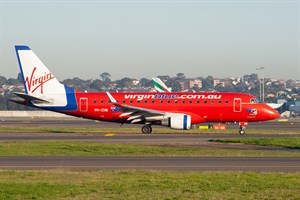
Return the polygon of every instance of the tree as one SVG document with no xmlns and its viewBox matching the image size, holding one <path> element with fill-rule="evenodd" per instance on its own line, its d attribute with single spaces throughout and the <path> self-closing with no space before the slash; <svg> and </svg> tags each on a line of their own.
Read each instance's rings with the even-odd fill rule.
<svg viewBox="0 0 300 200">
<path fill-rule="evenodd" d="M 98 79 L 94 80 L 93 80 L 89 86 L 89 87 L 98 91 L 100 91 L 100 89 L 103 85 L 102 81 Z"/>
<path fill-rule="evenodd" d="M 254 73 L 253 72 L 250 76 L 250 79 L 254 81 L 257 80 L 258 80 L 258 74 Z"/>
<path fill-rule="evenodd" d="M 18 73 L 17 79 L 21 84 L 23 81 L 23 77 L 21 73 Z"/>
<path fill-rule="evenodd" d="M 9 78 L 7 81 L 7 85 L 18 85 L 16 84 L 20 83 L 17 79 Z"/>
<path fill-rule="evenodd" d="M 174 80 L 172 83 L 172 92 L 178 92 L 182 91 L 182 86 L 178 80 Z"/>
<path fill-rule="evenodd" d="M 7 80 L 4 76 L 0 76 L 0 87 L 3 85 L 5 85 Z"/>
<path fill-rule="evenodd" d="M 125 88 L 130 88 L 134 86 L 133 83 L 132 79 L 131 79 L 127 77 L 126 77 L 122 79 L 117 81 L 118 86 L 116 87 Z"/>
<path fill-rule="evenodd" d="M 110 78 L 111 76 L 108 72 L 104 72 L 99 75 L 100 76 L 102 81 L 105 82 L 109 81 L 110 83 Z"/>
<path fill-rule="evenodd" d="M 162 80 L 167 80 L 167 82 L 170 78 L 170 76 L 168 75 L 162 75 L 164 76 L 161 75 L 156 77 L 160 78 Z"/>
<path fill-rule="evenodd" d="M 184 79 L 185 79 L 185 77 L 184 73 L 177 73 L 176 75 L 177 79 L 181 80 Z"/>
<path fill-rule="evenodd" d="M 205 90 L 213 89 L 214 87 L 214 78 L 211 76 L 210 76 L 206 77 L 206 78 L 202 80 L 202 89 Z"/>
<path fill-rule="evenodd" d="M 248 90 L 248 86 L 243 82 L 240 82 L 236 84 L 235 89 L 236 92 L 242 92 L 242 93 L 247 91 Z"/>
<path fill-rule="evenodd" d="M 200 90 L 199 86 L 196 84 L 194 84 L 194 85 L 191 89 L 196 92 L 199 92 Z"/>
<path fill-rule="evenodd" d="M 140 83 L 142 87 L 147 87 L 145 88 L 153 86 L 152 83 L 152 81 L 146 78 L 144 78 L 140 79 L 140 80 L 139 84 Z"/>
</svg>

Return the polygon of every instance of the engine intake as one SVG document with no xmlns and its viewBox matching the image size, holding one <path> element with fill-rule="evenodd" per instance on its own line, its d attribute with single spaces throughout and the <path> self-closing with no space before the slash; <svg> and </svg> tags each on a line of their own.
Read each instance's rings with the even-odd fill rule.
<svg viewBox="0 0 300 200">
<path fill-rule="evenodd" d="M 166 119 L 161 121 L 161 125 L 169 127 L 173 129 L 178 129 L 182 130 L 191 129 L 191 116 L 189 115 L 180 114 L 172 116 L 171 116 Z"/>
</svg>

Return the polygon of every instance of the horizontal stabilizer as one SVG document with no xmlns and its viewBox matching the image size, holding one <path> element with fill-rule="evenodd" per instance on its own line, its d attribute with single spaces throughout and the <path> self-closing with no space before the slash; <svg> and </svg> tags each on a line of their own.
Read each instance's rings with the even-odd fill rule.
<svg viewBox="0 0 300 200">
<path fill-rule="evenodd" d="M 26 101 L 31 101 L 35 103 L 52 103 L 52 102 L 46 99 L 45 99 L 38 97 L 28 94 L 18 92 L 14 92 L 14 94 L 20 97 Z"/>
</svg>

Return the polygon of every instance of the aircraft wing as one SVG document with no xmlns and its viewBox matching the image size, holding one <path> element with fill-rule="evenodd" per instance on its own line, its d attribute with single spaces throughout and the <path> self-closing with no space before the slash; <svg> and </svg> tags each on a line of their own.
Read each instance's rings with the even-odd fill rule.
<svg viewBox="0 0 300 200">
<path fill-rule="evenodd" d="M 130 116 L 127 120 L 132 122 L 130 123 L 135 123 L 143 121 L 143 122 L 150 121 L 158 121 L 164 119 L 167 113 L 151 109 L 143 108 L 141 107 L 131 106 L 124 104 L 119 104 L 113 97 L 109 92 L 106 92 L 111 102 L 115 105 L 121 108 L 122 113 L 123 112 L 120 116 L 121 117 L 126 116 Z"/>
</svg>

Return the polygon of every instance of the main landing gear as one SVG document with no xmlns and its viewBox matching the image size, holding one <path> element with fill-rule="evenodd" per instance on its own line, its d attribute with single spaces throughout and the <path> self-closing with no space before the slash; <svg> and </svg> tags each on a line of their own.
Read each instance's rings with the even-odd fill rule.
<svg viewBox="0 0 300 200">
<path fill-rule="evenodd" d="M 151 125 L 147 125 L 143 126 L 141 130 L 143 134 L 151 134 L 152 133 L 152 129 Z"/>
<path fill-rule="evenodd" d="M 248 122 L 239 122 L 240 127 L 239 132 L 240 135 L 244 135 L 245 133 L 246 125 L 248 125 Z"/>
</svg>

